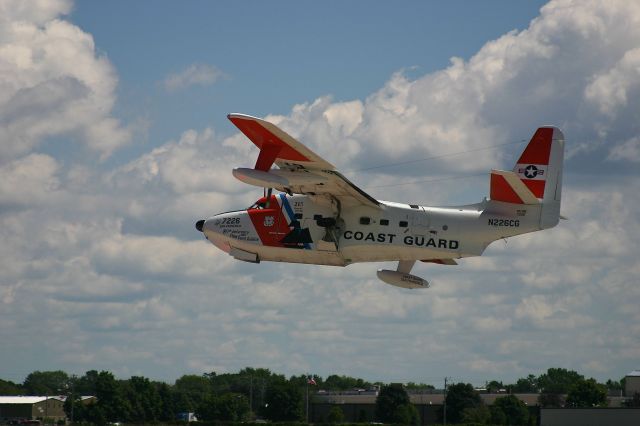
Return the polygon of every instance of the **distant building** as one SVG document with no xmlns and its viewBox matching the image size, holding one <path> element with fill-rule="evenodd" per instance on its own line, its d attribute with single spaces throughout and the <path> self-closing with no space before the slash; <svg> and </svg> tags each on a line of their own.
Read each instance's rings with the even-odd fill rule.
<svg viewBox="0 0 640 426">
<path fill-rule="evenodd" d="M 353 391 L 340 391 L 336 392 L 326 391 L 319 392 L 312 397 L 309 416 L 312 423 L 325 423 L 333 407 L 337 406 L 342 410 L 345 422 L 349 423 L 360 422 L 375 422 L 375 404 L 378 392 L 357 390 Z M 410 402 L 417 408 L 421 425 L 428 425 L 441 422 L 441 415 L 444 398 L 444 390 L 431 390 L 415 393 L 409 393 Z M 515 396 L 526 404 L 530 413 L 537 417 L 539 415 L 538 394 L 515 394 Z M 484 403 L 488 405 L 492 404 L 496 398 L 505 397 L 506 394 L 486 394 L 479 394 Z"/>
<path fill-rule="evenodd" d="M 358 422 L 375 422 L 375 404 L 378 392 L 355 390 L 353 391 L 320 391 L 312 396 L 309 415 L 312 423 L 325 423 L 332 409 L 337 406 L 342 410 L 345 422 L 349 423 Z M 582 414 L 588 412 L 582 409 L 571 409 L 572 417 L 579 420 L 568 422 L 567 417 L 568 409 L 545 409 L 540 407 L 537 393 L 519 393 L 513 395 L 525 404 L 530 414 L 537 418 L 541 418 L 541 412 L 545 411 L 545 421 L 542 426 L 555 426 L 563 424 L 568 425 L 577 425 L 592 424 L 582 422 Z M 441 388 L 426 391 L 409 392 L 410 401 L 416 408 L 420 417 L 420 425 L 427 425 L 442 422 L 442 411 L 444 400 L 444 392 Z M 640 410 L 633 411 L 621 408 L 626 397 L 608 397 L 608 408 L 600 408 L 594 425 L 627 424 L 640 425 L 638 414 Z M 485 405 L 492 405 L 497 399 L 509 395 L 504 393 L 479 393 L 480 397 Z M 561 395 L 563 401 L 567 395 Z M 640 375 L 635 378 L 640 380 Z"/>
<path fill-rule="evenodd" d="M 625 380 L 625 395 L 628 397 L 632 397 L 636 393 L 640 393 L 640 370 L 635 370 L 626 375 Z"/>
<path fill-rule="evenodd" d="M 5 422 L 17 420 L 30 420 L 43 419 L 47 418 L 56 421 L 65 419 L 66 415 L 64 411 L 64 398 L 53 396 L 49 397 L 45 396 L 0 396 L 0 421 Z"/>
<path fill-rule="evenodd" d="M 67 397 L 65 396 L 0 396 L 0 423 L 5 423 L 11 421 L 49 419 L 55 422 L 59 420 L 66 420 L 66 414 L 64 410 L 64 403 Z M 85 404 L 89 404 L 97 399 L 93 396 L 82 396 L 81 401 Z"/>
</svg>

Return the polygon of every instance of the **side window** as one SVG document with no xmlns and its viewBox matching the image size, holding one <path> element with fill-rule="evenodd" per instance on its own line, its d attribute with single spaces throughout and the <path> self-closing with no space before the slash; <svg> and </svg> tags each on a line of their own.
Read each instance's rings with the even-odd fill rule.
<svg viewBox="0 0 640 426">
<path fill-rule="evenodd" d="M 379 223 L 381 224 L 379 225 L 388 226 L 389 224 L 389 220 L 387 219 L 380 219 Z"/>
<path fill-rule="evenodd" d="M 359 223 L 362 225 L 369 225 L 371 220 L 369 217 L 360 217 Z"/>
<path fill-rule="evenodd" d="M 408 222 L 406 221 L 400 221 L 399 224 L 399 226 L 404 228 L 408 226 Z"/>
</svg>

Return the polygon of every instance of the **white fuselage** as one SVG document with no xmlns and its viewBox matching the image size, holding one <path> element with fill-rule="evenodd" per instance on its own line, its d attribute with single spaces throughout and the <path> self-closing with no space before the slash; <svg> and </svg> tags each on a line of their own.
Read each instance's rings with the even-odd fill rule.
<svg viewBox="0 0 640 426">
<path fill-rule="evenodd" d="M 429 207 L 380 201 L 380 209 L 361 205 L 342 206 L 330 197 L 324 196 L 279 194 L 271 197 L 268 204 L 264 198 L 250 209 L 219 214 L 204 221 L 202 228 L 206 238 L 219 248 L 243 260 L 288 262 L 343 266 L 358 262 L 433 260 L 453 259 L 481 255 L 489 244 L 498 239 L 540 230 L 541 205 L 519 205 L 487 200 L 473 205 L 454 207 Z"/>
</svg>

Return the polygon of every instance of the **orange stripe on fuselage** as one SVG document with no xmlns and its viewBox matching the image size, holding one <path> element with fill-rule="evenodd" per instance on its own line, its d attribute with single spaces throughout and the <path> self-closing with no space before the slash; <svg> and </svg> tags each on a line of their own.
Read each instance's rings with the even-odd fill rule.
<svg viewBox="0 0 640 426">
<path fill-rule="evenodd" d="M 269 208 L 253 209 L 246 210 L 262 244 L 266 246 L 279 247 L 285 247 L 280 241 L 290 232 L 290 228 L 286 218 L 277 200 L 276 195 L 271 195 L 269 203 Z M 263 198 L 258 202 L 265 202 L 267 198 Z"/>
</svg>

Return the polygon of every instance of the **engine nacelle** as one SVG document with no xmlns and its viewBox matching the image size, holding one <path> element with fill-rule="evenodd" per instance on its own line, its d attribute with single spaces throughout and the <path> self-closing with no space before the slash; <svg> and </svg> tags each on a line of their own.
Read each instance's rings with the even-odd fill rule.
<svg viewBox="0 0 640 426">
<path fill-rule="evenodd" d="M 390 270 L 377 270 L 377 277 L 384 282 L 391 285 L 399 287 L 411 289 L 418 288 L 429 288 L 430 284 L 425 280 L 417 276 L 411 274 Z"/>
</svg>

